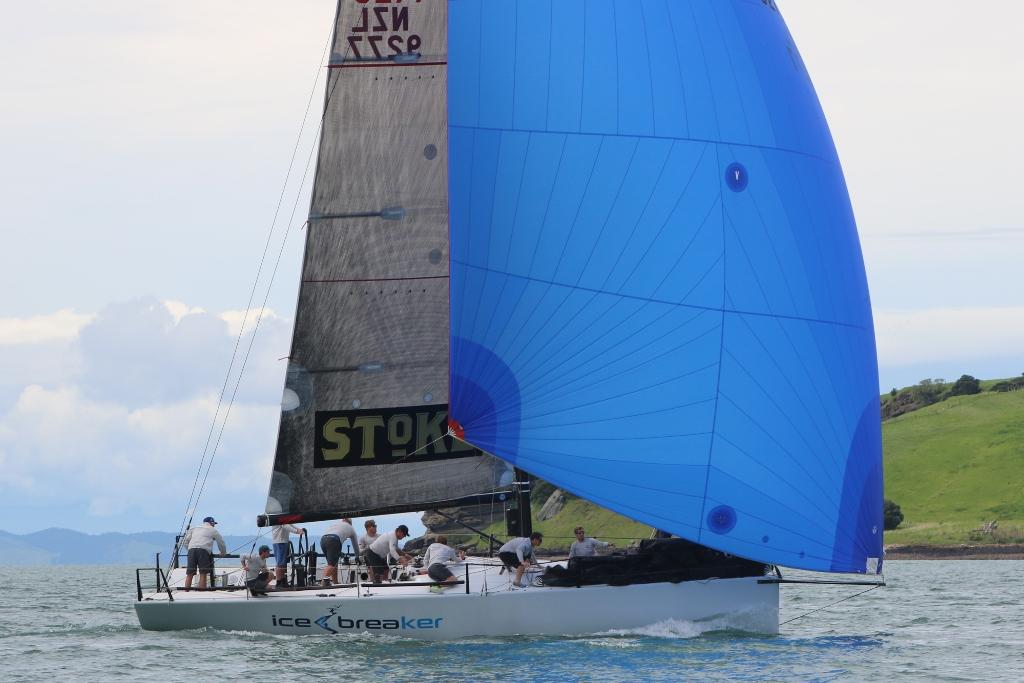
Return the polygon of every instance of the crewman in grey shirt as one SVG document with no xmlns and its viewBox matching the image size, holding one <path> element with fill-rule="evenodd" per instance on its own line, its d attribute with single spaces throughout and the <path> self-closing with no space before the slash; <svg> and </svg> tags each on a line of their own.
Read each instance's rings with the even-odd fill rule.
<svg viewBox="0 0 1024 683">
<path fill-rule="evenodd" d="M 521 537 L 511 539 L 499 549 L 499 556 L 506 568 L 515 569 L 514 585 L 522 587 L 521 580 L 527 567 L 536 564 L 534 549 L 540 546 L 543 540 L 542 534 L 534 531 L 529 538 Z"/>
<path fill-rule="evenodd" d="M 327 564 L 323 577 L 323 584 L 328 587 L 337 580 L 337 567 L 341 554 L 344 541 L 349 539 L 354 553 L 358 551 L 358 537 L 349 517 L 333 522 L 321 537 L 321 547 L 326 557 Z"/>
<path fill-rule="evenodd" d="M 455 583 L 459 581 L 448 568 L 447 563 L 465 559 L 465 552 L 455 550 L 447 545 L 447 538 L 443 535 L 438 535 L 434 543 L 427 548 L 424 558 L 425 571 L 434 582 Z M 441 588 L 434 586 L 433 588 Z"/>
<path fill-rule="evenodd" d="M 369 546 L 371 544 L 379 538 L 376 522 L 372 519 L 364 521 L 364 527 L 367 533 L 359 539 L 359 553 L 361 557 L 365 551 Z"/>
<path fill-rule="evenodd" d="M 576 539 L 571 545 L 568 558 L 596 556 L 598 548 L 603 548 L 614 547 L 614 543 L 603 542 L 591 537 L 586 537 L 583 526 L 577 526 L 574 531 Z"/>
<path fill-rule="evenodd" d="M 246 573 L 246 584 L 253 597 L 263 597 L 267 596 L 266 590 L 270 577 L 267 567 L 266 559 L 270 556 L 271 551 L 268 546 L 264 545 L 259 548 L 257 555 L 244 554 L 240 556 L 240 562 Z"/>
<path fill-rule="evenodd" d="M 204 518 L 202 526 L 189 529 L 182 538 L 179 547 L 183 546 L 187 548 L 188 552 L 186 578 L 184 588 L 190 591 L 193 577 L 198 571 L 200 575 L 198 589 L 206 590 L 208 576 L 212 574 L 213 567 L 212 549 L 215 541 L 220 549 L 220 556 L 225 556 L 227 551 L 226 544 L 221 534 L 215 528 L 217 523 L 213 517 L 209 516 Z"/>
</svg>

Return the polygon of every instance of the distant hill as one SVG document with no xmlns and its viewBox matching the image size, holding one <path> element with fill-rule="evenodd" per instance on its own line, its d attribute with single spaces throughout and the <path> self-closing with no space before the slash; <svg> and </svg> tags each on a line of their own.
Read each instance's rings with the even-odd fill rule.
<svg viewBox="0 0 1024 683">
<path fill-rule="evenodd" d="M 943 379 L 925 379 L 914 385 L 900 389 L 894 388 L 889 392 L 881 396 L 881 416 L 883 420 L 891 419 L 957 396 L 966 395 L 973 395 L 984 392 L 1006 393 L 1024 390 L 1024 376 L 1001 380 L 979 380 L 970 375 L 963 375 L 953 383 Z"/>
<path fill-rule="evenodd" d="M 977 542 L 1024 542 L 1024 391 L 986 391 L 972 395 L 953 397 L 883 422 L 886 497 L 900 505 L 905 518 L 899 529 L 886 534 L 886 543 L 943 544 Z M 998 521 L 996 533 L 983 534 L 979 530 L 983 523 Z M 986 382 L 982 385 L 997 386 L 999 382 Z"/>
<path fill-rule="evenodd" d="M 66 529 L 53 528 L 29 534 L 18 535 L 0 531 L 0 565 L 19 565 L 23 566 L 85 564 L 109 564 L 147 566 L 152 564 L 158 551 L 165 560 L 173 550 L 175 534 L 167 532 L 147 532 L 130 534 L 112 533 L 92 535 Z M 250 537 L 226 536 L 226 541 L 229 553 L 237 552 L 238 547 L 248 549 L 252 541 Z"/>
</svg>

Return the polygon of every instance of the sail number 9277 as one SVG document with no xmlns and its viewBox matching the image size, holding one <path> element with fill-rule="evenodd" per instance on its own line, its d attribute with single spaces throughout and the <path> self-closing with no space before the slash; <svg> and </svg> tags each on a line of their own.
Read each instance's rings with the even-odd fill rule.
<svg viewBox="0 0 1024 683">
<path fill-rule="evenodd" d="M 355 0 L 359 5 L 366 5 L 359 9 L 355 22 L 349 29 L 347 38 L 352 57 L 356 59 L 382 59 L 397 55 L 417 52 L 422 45 L 422 39 L 418 34 L 410 33 L 409 18 L 409 4 L 418 4 L 420 0 L 409 0 L 408 4 L 401 0 Z"/>
</svg>

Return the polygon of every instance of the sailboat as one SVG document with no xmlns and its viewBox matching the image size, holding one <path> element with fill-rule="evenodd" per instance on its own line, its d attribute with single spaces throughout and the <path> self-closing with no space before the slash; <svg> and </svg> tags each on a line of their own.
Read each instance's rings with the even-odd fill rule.
<svg viewBox="0 0 1024 683">
<path fill-rule="evenodd" d="M 605 508 L 757 568 L 731 575 L 712 568 L 698 580 L 514 586 L 495 559 L 471 557 L 455 570 L 459 586 L 436 594 L 424 576 L 381 585 L 363 582 L 357 569 L 341 573 L 343 584 L 252 599 L 242 590 L 179 592 L 174 574 L 135 602 L 144 629 L 221 628 L 286 633 L 387 632 L 430 640 L 482 635 L 594 633 L 676 619 L 773 634 L 779 630 L 779 566 L 873 578 L 882 572 L 882 472 L 876 355 L 867 283 L 853 214 L 836 150 L 807 72 L 774 0 L 424 0 L 420 2 L 339 0 L 298 305 L 264 525 L 491 503 L 518 514 L 520 534 L 528 529 L 528 473 Z"/>
</svg>

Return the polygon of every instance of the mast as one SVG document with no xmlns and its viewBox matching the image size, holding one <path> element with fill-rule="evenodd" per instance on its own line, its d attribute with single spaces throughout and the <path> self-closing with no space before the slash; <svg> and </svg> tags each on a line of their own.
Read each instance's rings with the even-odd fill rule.
<svg viewBox="0 0 1024 683">
<path fill-rule="evenodd" d="M 533 533 L 531 503 L 531 483 L 529 473 L 515 467 L 515 481 L 513 485 L 512 495 L 505 509 L 506 535 L 516 537 L 528 537 Z"/>
</svg>

